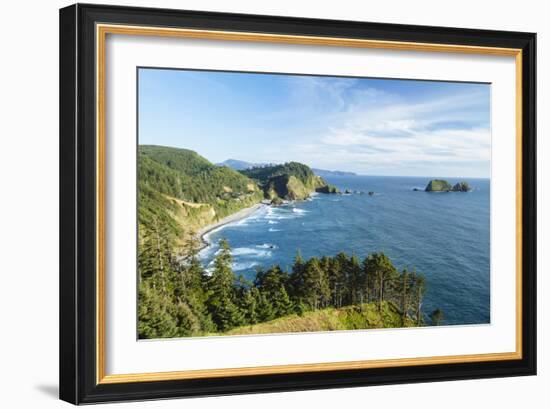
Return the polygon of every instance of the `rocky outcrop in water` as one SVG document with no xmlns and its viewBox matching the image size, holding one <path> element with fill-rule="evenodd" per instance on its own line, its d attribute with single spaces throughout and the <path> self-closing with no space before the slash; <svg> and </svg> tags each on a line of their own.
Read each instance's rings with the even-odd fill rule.
<svg viewBox="0 0 550 409">
<path fill-rule="evenodd" d="M 259 167 L 243 170 L 241 173 L 257 181 L 264 192 L 265 199 L 272 200 L 277 197 L 286 200 L 302 200 L 306 199 L 314 192 L 331 194 L 340 192 L 335 186 L 329 184 L 322 178 L 314 174 L 312 170 L 306 165 L 296 162 L 291 162 L 280 165 Z"/>
<path fill-rule="evenodd" d="M 456 183 L 453 187 L 448 181 L 440 179 L 434 179 L 429 182 L 425 189 L 426 192 L 467 192 L 471 190 L 471 188 L 467 182 L 463 181 Z M 416 191 L 419 189 L 412 189 Z"/>
<path fill-rule="evenodd" d="M 426 192 L 448 192 L 452 190 L 452 185 L 448 182 L 446 180 L 434 179 L 429 182 L 425 189 Z"/>
<path fill-rule="evenodd" d="M 471 188 L 468 183 L 468 182 L 463 181 L 458 183 L 457 183 L 453 186 L 452 191 L 455 192 L 468 192 L 472 189 Z"/>
</svg>

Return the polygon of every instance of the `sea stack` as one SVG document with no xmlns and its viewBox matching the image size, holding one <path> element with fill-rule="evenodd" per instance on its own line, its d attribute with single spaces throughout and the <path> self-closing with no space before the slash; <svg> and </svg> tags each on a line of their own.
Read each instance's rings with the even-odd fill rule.
<svg viewBox="0 0 550 409">
<path fill-rule="evenodd" d="M 458 183 L 457 183 L 453 186 L 452 191 L 455 192 L 468 192 L 472 189 L 471 188 L 468 183 L 468 182 L 463 181 Z"/>
<path fill-rule="evenodd" d="M 429 182 L 425 189 L 426 192 L 467 192 L 471 191 L 471 187 L 469 186 L 468 182 L 462 181 L 455 184 L 454 186 L 445 180 L 438 179 L 434 179 Z"/>
<path fill-rule="evenodd" d="M 448 182 L 446 180 L 434 179 L 429 182 L 425 189 L 426 192 L 450 192 L 452 189 L 452 185 Z"/>
</svg>

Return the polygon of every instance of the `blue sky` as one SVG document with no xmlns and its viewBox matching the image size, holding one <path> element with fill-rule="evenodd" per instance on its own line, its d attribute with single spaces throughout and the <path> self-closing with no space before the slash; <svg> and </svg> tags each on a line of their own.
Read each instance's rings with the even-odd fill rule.
<svg viewBox="0 0 550 409">
<path fill-rule="evenodd" d="M 389 175 L 471 177 L 490 177 L 490 84 L 356 78 L 152 69 L 139 69 L 139 143 L 162 145 L 191 149 L 215 163 L 231 158 L 254 162 L 280 163 L 290 161 L 298 161 L 317 168 L 351 171 L 368 175 Z"/>
</svg>

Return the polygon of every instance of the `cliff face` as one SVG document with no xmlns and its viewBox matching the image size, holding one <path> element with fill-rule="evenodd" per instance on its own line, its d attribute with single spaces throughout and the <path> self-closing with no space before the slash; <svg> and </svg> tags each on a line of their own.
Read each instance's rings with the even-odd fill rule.
<svg viewBox="0 0 550 409">
<path fill-rule="evenodd" d="M 299 179 L 292 175 L 281 175 L 273 177 L 269 181 L 266 190 L 266 195 L 268 199 L 273 200 L 277 198 L 288 200 L 303 200 L 309 197 L 310 191 Z"/>
<path fill-rule="evenodd" d="M 467 192 L 471 190 L 471 188 L 467 182 L 462 181 L 462 182 L 457 183 L 453 186 L 452 191 L 457 192 Z"/>
<path fill-rule="evenodd" d="M 256 180 L 263 190 L 266 198 L 273 201 L 281 199 L 288 200 L 305 200 L 312 192 L 329 193 L 337 193 L 338 189 L 325 182 L 323 178 L 314 174 L 312 170 L 307 166 L 303 164 L 295 162 L 291 162 L 281 165 L 259 167 L 245 170 L 240 172 L 245 175 Z"/>
<path fill-rule="evenodd" d="M 315 189 L 317 193 L 323 193 L 328 194 L 339 193 L 339 189 L 332 185 L 324 185 L 326 186 L 322 186 Z"/>
</svg>

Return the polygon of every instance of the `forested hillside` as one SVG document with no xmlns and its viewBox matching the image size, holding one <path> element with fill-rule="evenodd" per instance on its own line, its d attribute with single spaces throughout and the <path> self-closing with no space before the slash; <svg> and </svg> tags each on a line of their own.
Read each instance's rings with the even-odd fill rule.
<svg viewBox="0 0 550 409">
<path fill-rule="evenodd" d="M 225 203 L 237 199 L 241 200 L 248 195 L 251 195 L 258 191 L 256 184 L 247 177 L 227 167 L 220 167 L 213 164 L 193 151 L 184 149 L 145 145 L 139 147 L 140 159 L 140 167 L 139 180 L 148 186 L 152 187 L 162 193 L 170 195 L 186 201 L 197 203 L 207 203 L 222 209 Z"/>
<path fill-rule="evenodd" d="M 263 194 L 254 181 L 232 169 L 214 165 L 193 151 L 159 146 L 139 146 L 138 175 L 139 207 L 139 226 L 141 239 L 150 234 L 163 236 L 164 240 L 172 241 L 172 245 L 179 244 L 191 233 L 228 215 L 259 202 L 263 198 Z"/>
</svg>

